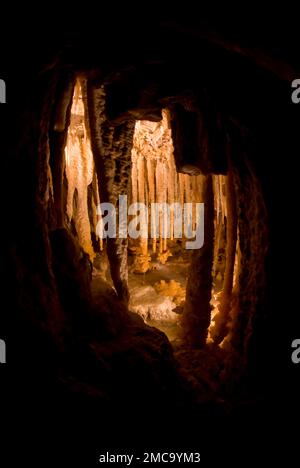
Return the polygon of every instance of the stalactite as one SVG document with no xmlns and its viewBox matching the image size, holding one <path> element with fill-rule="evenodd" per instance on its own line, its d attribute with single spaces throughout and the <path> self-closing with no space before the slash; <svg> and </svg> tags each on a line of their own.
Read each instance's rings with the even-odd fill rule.
<svg viewBox="0 0 300 468">
<path fill-rule="evenodd" d="M 193 221 L 192 227 L 194 231 L 196 228 L 196 212 L 197 194 L 197 176 L 191 176 L 191 201 L 193 204 L 193 210 L 192 217 Z"/>
<path fill-rule="evenodd" d="M 73 219 L 80 244 L 85 251 L 89 254 L 91 260 L 93 260 L 95 253 L 92 245 L 91 232 L 88 210 L 87 187 L 92 183 L 94 167 L 90 142 L 87 133 L 84 122 L 84 108 L 82 100 L 82 93 L 80 84 L 77 80 L 74 92 L 70 123 L 65 150 L 65 170 L 68 183 L 66 212 L 69 222 Z M 73 201 L 75 189 L 77 192 L 77 202 L 76 213 L 73 213 Z"/>
<path fill-rule="evenodd" d="M 162 263 L 166 262 L 171 253 L 169 249 L 169 242 L 174 239 L 174 211 L 172 207 L 173 202 L 180 203 L 182 207 L 185 203 L 194 203 L 192 210 L 192 228 L 196 228 L 196 203 L 201 201 L 201 188 L 204 177 L 179 173 L 176 168 L 168 112 L 163 110 L 161 122 L 138 121 L 135 125 L 132 154 L 132 192 L 131 197 L 132 201 L 139 201 L 148 205 L 152 203 L 167 204 L 170 209 L 170 219 L 168 219 L 166 211 L 159 213 L 158 218 L 150 216 L 149 227 L 157 228 L 157 238 L 152 238 L 152 253 L 157 253 L 157 260 Z M 147 249 L 148 245 L 143 239 L 136 241 L 136 256 L 140 257 L 134 261 L 134 271 L 138 271 L 137 264 L 139 264 L 143 272 L 147 271 L 149 256 Z M 144 255 L 144 260 L 139 258 Z"/>
<path fill-rule="evenodd" d="M 168 230 L 170 227 L 168 224 L 168 216 L 166 210 L 165 210 L 162 217 L 162 252 L 166 252 L 167 250 L 167 242 Z M 163 204 L 167 203 L 168 202 L 167 181 L 168 181 L 167 174 L 167 160 L 162 166 L 162 186 L 163 184 L 162 192 L 162 196 Z"/>
<path fill-rule="evenodd" d="M 183 206 L 185 198 L 184 185 L 184 174 L 180 173 L 178 175 L 178 195 L 179 201 L 181 205 L 182 206 Z"/>
<path fill-rule="evenodd" d="M 131 187 L 132 191 L 131 192 L 132 196 L 131 197 L 131 203 L 137 203 L 138 199 L 138 180 L 137 163 L 137 158 L 132 156 L 132 168 Z"/>
<path fill-rule="evenodd" d="M 99 215 L 97 211 L 97 207 L 98 207 L 100 203 L 99 188 L 98 190 L 99 184 L 95 168 L 94 166 L 93 176 L 92 187 L 92 207 L 91 205 L 92 212 L 94 231 L 93 231 L 96 238 L 99 239 L 99 247 L 102 252 L 103 248 L 103 240 L 102 238 L 98 238 L 97 231 L 97 227 L 99 219 Z"/>
<path fill-rule="evenodd" d="M 157 186 L 156 201 L 158 203 L 162 203 L 163 201 L 162 178 L 163 179 L 162 167 L 162 163 L 159 159 L 157 162 L 156 169 L 156 175 L 155 173 L 156 179 L 156 188 Z M 159 225 L 159 251 L 160 255 L 163 251 L 162 236 L 163 223 L 162 214 L 160 211 L 158 219 Z"/>
<path fill-rule="evenodd" d="M 174 159 L 171 152 L 168 157 L 167 164 L 168 164 L 167 169 L 167 174 L 168 182 L 167 186 L 168 194 L 167 196 L 169 205 L 174 203 L 176 199 L 175 194 L 175 186 L 177 177 Z M 174 229 L 173 231 L 174 223 L 174 212 L 175 211 L 171 210 L 170 217 L 170 239 L 173 240 L 174 236 Z"/>
<path fill-rule="evenodd" d="M 146 158 L 147 171 L 147 175 L 149 188 L 149 202 L 150 204 L 154 203 L 156 198 L 155 193 L 155 160 L 148 158 Z M 155 232 L 156 228 L 156 219 L 155 217 L 151 218 L 151 211 L 150 213 L 150 232 L 151 230 L 151 225 L 153 225 L 153 229 Z M 155 254 L 156 250 L 156 238 L 155 236 L 152 240 L 152 250 Z M 132 177 L 134 177 L 134 174 L 132 174 Z"/>
<path fill-rule="evenodd" d="M 64 195 L 64 183 L 65 159 L 63 156 L 64 152 L 70 132 L 71 109 L 74 104 L 73 96 L 75 99 L 78 89 L 78 83 L 75 89 L 75 81 L 73 77 L 65 82 L 59 94 L 58 103 L 54 108 L 53 128 L 50 133 L 50 168 L 48 168 L 48 176 L 51 181 L 51 190 L 53 197 L 55 213 L 52 222 L 52 228 L 58 228 L 65 227 Z"/>
<path fill-rule="evenodd" d="M 213 273 L 216 284 L 217 279 L 219 284 L 224 279 L 219 277 L 221 274 L 219 270 L 221 266 L 220 263 L 225 263 L 225 257 L 223 261 L 222 245 L 224 241 L 224 232 L 226 232 L 225 219 L 225 212 L 226 198 L 223 192 L 222 184 L 223 182 L 223 175 L 213 175 L 214 196 L 215 216 L 215 235 L 214 256 Z"/>
</svg>

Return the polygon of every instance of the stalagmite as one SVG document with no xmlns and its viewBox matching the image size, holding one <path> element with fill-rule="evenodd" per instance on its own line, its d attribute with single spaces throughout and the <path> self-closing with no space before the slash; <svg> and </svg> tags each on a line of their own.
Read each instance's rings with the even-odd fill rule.
<svg viewBox="0 0 300 468">
<path fill-rule="evenodd" d="M 264 337 L 255 335 L 258 319 L 264 320 L 264 311 L 263 307 L 264 301 L 265 267 L 264 263 L 268 247 L 268 230 L 266 208 L 262 193 L 260 184 L 250 165 L 246 160 L 243 167 L 243 177 L 238 173 L 233 174 L 239 202 L 238 207 L 238 233 L 241 240 L 239 244 L 236 275 L 238 279 L 235 288 L 234 306 L 231 312 L 231 320 L 228 334 L 222 347 L 228 349 L 233 350 L 240 360 L 240 365 L 248 365 L 245 361 L 249 356 L 251 342 Z"/>
<path fill-rule="evenodd" d="M 142 157 L 137 160 L 137 164 L 138 196 L 138 202 L 145 204 L 147 207 L 146 198 L 146 191 L 145 168 L 145 162 L 143 157 Z M 146 258 L 147 260 L 148 258 L 148 238 L 142 237 L 141 236 L 140 243 L 140 254 Z M 145 224 L 146 223 L 148 222 L 147 217 L 143 220 Z"/>
<path fill-rule="evenodd" d="M 211 318 L 211 305 L 210 305 L 212 286 L 212 275 L 211 275 L 213 259 L 214 229 L 214 205 L 213 196 L 212 175 L 207 175 L 203 184 L 203 200 L 205 204 L 204 236 L 205 240 L 202 248 L 194 251 L 192 257 L 189 276 L 186 293 L 186 301 L 182 321 L 184 337 L 191 346 L 200 347 L 205 346 L 206 341 Z"/>
</svg>

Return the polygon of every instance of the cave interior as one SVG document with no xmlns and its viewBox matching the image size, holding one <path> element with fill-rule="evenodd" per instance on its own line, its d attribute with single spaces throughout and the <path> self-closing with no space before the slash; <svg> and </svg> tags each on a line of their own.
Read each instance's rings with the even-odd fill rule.
<svg viewBox="0 0 300 468">
<path fill-rule="evenodd" d="M 142 25 L 107 24 L 100 32 L 90 27 L 90 36 L 74 29 L 65 41 L 64 33 L 52 41 L 48 29 L 39 31 L 39 43 L 29 37 L 13 48 L 17 72 L 9 74 L 8 108 L 0 114 L 8 137 L 1 142 L 9 176 L 4 184 L 10 195 L 5 211 L 5 244 L 8 256 L 5 272 L 5 292 L 10 307 L 1 317 L 0 325 L 10 347 L 14 402 L 13 414 L 23 415 L 17 431 L 25 434 L 27 418 L 34 418 L 36 434 L 42 422 L 53 420 L 58 429 L 52 436 L 60 444 L 66 432 L 73 441 L 85 437 L 91 446 L 100 435 L 102 441 L 116 440 L 125 446 L 134 437 L 135 444 L 170 440 L 174 444 L 211 443 L 216 434 L 246 442 L 239 430 L 254 423 L 258 432 L 268 431 L 297 399 L 298 386 L 282 352 L 299 321 L 290 291 L 297 291 L 296 279 L 287 276 L 297 235 L 293 232 L 295 188 L 298 177 L 293 165 L 299 151 L 299 110 L 290 104 L 290 83 L 300 65 L 296 51 L 270 45 L 271 29 L 267 37 L 258 29 L 256 46 L 250 30 L 228 22 L 227 29 L 177 18 L 173 21 L 147 21 Z M 97 208 L 100 202 L 118 207 L 119 195 L 127 195 L 128 203 L 204 203 L 204 243 L 200 249 L 186 250 L 186 239 L 164 234 L 164 218 L 160 216 L 155 237 L 138 238 L 120 237 L 100 239 L 99 232 L 102 217 Z M 122 40 L 115 42 L 106 40 L 111 30 Z M 15 324 L 11 334 L 9 324 L 12 316 Z M 101 421 L 98 432 L 91 428 Z M 14 70 L 7 57 L 7 67 Z"/>
</svg>

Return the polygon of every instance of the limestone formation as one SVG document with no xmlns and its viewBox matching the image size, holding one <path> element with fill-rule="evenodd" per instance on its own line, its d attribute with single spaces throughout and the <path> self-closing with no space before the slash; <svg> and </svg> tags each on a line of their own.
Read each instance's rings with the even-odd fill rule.
<svg viewBox="0 0 300 468">
<path fill-rule="evenodd" d="M 88 82 L 86 106 L 88 110 L 89 124 L 92 141 L 92 147 L 99 186 L 100 199 L 102 203 L 112 203 L 118 211 L 117 203 L 119 194 L 125 194 L 129 193 L 131 165 L 131 155 L 132 141 L 134 129 L 134 120 L 115 126 L 111 125 L 107 118 L 105 108 L 105 90 L 103 86 L 95 86 Z M 111 275 L 118 295 L 127 303 L 129 299 L 128 284 L 127 239 L 117 238 L 107 238 L 107 251 L 110 264 Z"/>
<path fill-rule="evenodd" d="M 178 174 L 175 163 L 169 113 L 163 109 L 161 122 L 136 121 L 133 140 L 132 157 L 131 188 L 131 203 L 141 202 L 150 208 L 152 203 L 169 204 L 180 203 L 182 208 L 184 203 L 201 202 L 201 188 L 204 176 L 198 175 Z M 145 272 L 150 268 L 149 253 L 157 253 L 158 261 L 164 264 L 170 255 L 168 245 L 174 238 L 174 208 L 171 207 L 169 223 L 165 211 L 156 216 L 150 216 L 148 228 L 148 234 L 149 240 L 143 239 L 138 240 L 139 250 L 139 260 L 135 261 L 136 266 L 141 264 L 141 272 Z M 196 216 L 194 210 L 193 215 L 193 228 L 195 228 Z M 140 258 L 144 255 L 145 259 Z"/>
<path fill-rule="evenodd" d="M 85 125 L 84 105 L 82 99 L 82 89 L 79 81 L 77 81 L 74 90 L 71 112 L 71 117 L 65 150 L 65 167 L 67 182 L 67 193 L 66 212 L 68 223 L 74 223 L 77 235 L 81 246 L 89 255 L 91 260 L 94 260 L 95 253 L 92 244 L 90 223 L 88 209 L 88 186 L 92 183 L 94 172 L 94 167 L 93 156 L 89 139 Z"/>
</svg>

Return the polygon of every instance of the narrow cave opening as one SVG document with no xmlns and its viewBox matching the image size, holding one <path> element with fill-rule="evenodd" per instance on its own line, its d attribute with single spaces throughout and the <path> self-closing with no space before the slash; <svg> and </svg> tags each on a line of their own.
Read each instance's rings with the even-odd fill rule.
<svg viewBox="0 0 300 468">
<path fill-rule="evenodd" d="M 157 327 L 166 333 L 171 342 L 180 336 L 180 319 L 182 315 L 184 306 L 191 251 L 185 247 L 188 233 L 184 228 L 184 210 L 190 208 L 192 234 L 196 229 L 196 203 L 201 203 L 201 191 L 203 176 L 199 175 L 190 175 L 177 172 L 174 156 L 169 110 L 163 109 L 161 120 L 157 122 L 142 120 L 136 122 L 133 138 L 130 203 L 147 206 L 147 231 L 145 236 L 137 239 L 129 239 L 128 254 L 129 264 L 130 310 L 141 315 L 147 324 Z"/>
</svg>

